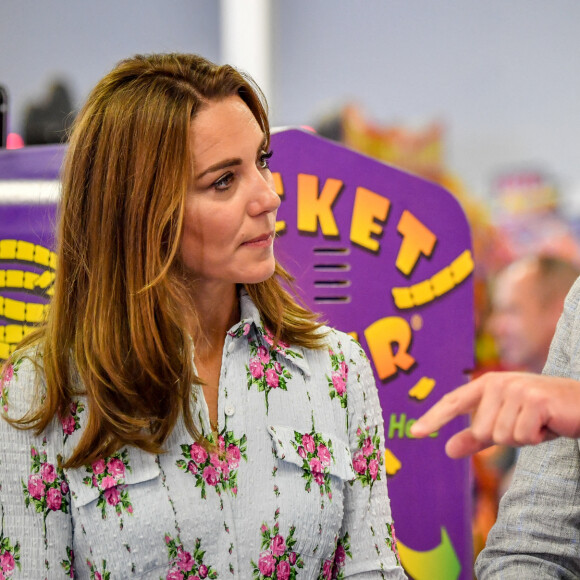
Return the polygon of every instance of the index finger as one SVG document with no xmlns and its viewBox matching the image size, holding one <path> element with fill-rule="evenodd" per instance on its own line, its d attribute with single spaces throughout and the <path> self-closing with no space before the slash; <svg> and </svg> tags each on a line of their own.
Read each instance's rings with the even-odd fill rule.
<svg viewBox="0 0 580 580">
<path fill-rule="evenodd" d="M 414 423 L 410 429 L 412 435 L 419 438 L 424 437 L 436 431 L 453 419 L 460 415 L 467 413 L 474 409 L 481 398 L 482 390 L 478 379 L 457 388 L 443 396 L 438 402 Z"/>
</svg>

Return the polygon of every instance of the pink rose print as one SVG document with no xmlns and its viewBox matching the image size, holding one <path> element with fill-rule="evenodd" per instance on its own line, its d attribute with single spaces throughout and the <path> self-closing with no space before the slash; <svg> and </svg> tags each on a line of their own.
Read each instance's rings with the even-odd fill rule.
<svg viewBox="0 0 580 580">
<path fill-rule="evenodd" d="M 362 450 L 365 457 L 369 457 L 375 451 L 374 446 L 370 437 L 367 437 L 364 442 L 363 445 Z"/>
<path fill-rule="evenodd" d="M 275 555 L 275 556 L 279 556 L 283 554 L 286 550 L 286 545 L 284 539 L 281 535 L 277 534 L 271 540 L 270 547 L 271 553 Z"/>
<path fill-rule="evenodd" d="M 203 478 L 208 484 L 212 486 L 216 486 L 220 480 L 218 472 L 215 468 L 211 466 L 207 466 L 203 471 Z"/>
<path fill-rule="evenodd" d="M 329 389 L 329 394 L 331 399 L 338 398 L 339 401 L 342 408 L 347 408 L 347 386 L 346 382 L 348 377 L 348 365 L 346 364 L 343 352 L 340 350 L 338 354 L 331 349 L 329 349 L 329 353 L 332 371 L 330 378 L 327 374 L 327 378 Z M 339 350 L 341 346 L 339 342 L 338 346 Z"/>
<path fill-rule="evenodd" d="M 317 483 L 320 487 L 321 485 L 322 487 L 325 482 L 324 474 L 320 472 L 313 472 L 313 478 L 316 484 Z M 329 499 L 332 499 L 332 495 L 330 491 L 329 490 L 328 495 Z"/>
<path fill-rule="evenodd" d="M 236 439 L 233 433 L 225 431 L 215 439 L 215 435 L 211 434 L 206 438 L 212 452 L 207 451 L 204 446 L 197 442 L 192 445 L 181 444 L 181 448 L 184 459 L 180 459 L 175 463 L 181 470 L 192 475 L 196 481 L 196 487 L 200 487 L 202 499 L 207 499 L 207 486 L 216 490 L 219 496 L 223 491 L 228 491 L 235 495 L 237 494 L 237 472 L 241 459 L 247 460 L 246 451 L 246 436 Z"/>
<path fill-rule="evenodd" d="M 59 511 L 61 507 L 62 503 L 62 495 L 60 489 L 52 487 L 48 489 L 46 496 L 47 502 L 47 509 L 53 511 Z"/>
<path fill-rule="evenodd" d="M 373 481 L 377 479 L 378 473 L 379 463 L 376 459 L 372 459 L 369 463 L 369 473 Z"/>
<path fill-rule="evenodd" d="M 333 385 L 335 389 L 337 394 L 340 396 L 344 395 L 346 390 L 346 386 L 344 378 L 340 374 L 336 372 L 332 372 L 331 376 Z"/>
<path fill-rule="evenodd" d="M 335 563 L 340 567 L 344 566 L 346 559 L 346 553 L 345 549 L 343 545 L 339 543 L 336 548 L 335 557 Z"/>
<path fill-rule="evenodd" d="M 178 560 L 177 565 L 180 570 L 184 572 L 188 572 L 191 571 L 195 563 L 194 559 L 189 552 L 184 551 L 182 547 L 178 547 Z"/>
<path fill-rule="evenodd" d="M 257 580 L 263 580 L 267 578 L 276 578 L 279 580 L 286 580 L 296 577 L 297 570 L 304 567 L 304 560 L 292 549 L 296 542 L 294 537 L 295 527 L 291 527 L 286 538 L 279 532 L 279 525 L 277 521 L 280 512 L 277 510 L 274 517 L 276 523 L 271 528 L 264 522 L 259 530 L 262 538 L 261 544 L 263 551 L 259 555 L 257 564 L 253 559 L 251 562 L 253 569 L 253 577 Z"/>
<path fill-rule="evenodd" d="M 321 462 L 317 459 L 315 458 L 311 458 L 309 464 L 310 464 L 310 468 L 313 473 L 322 473 L 323 469 Z"/>
<path fill-rule="evenodd" d="M 305 450 L 309 453 L 313 453 L 315 450 L 315 445 L 314 438 L 309 434 L 304 434 L 302 437 L 302 446 L 303 444 Z"/>
<path fill-rule="evenodd" d="M 258 566 L 260 573 L 265 577 L 271 577 L 273 572 L 275 568 L 275 560 L 272 554 L 268 552 L 264 552 L 259 556 Z"/>
<path fill-rule="evenodd" d="M 316 433 L 314 430 L 310 433 L 301 434 L 298 430 L 294 432 L 294 439 L 290 442 L 302 459 L 303 477 L 306 481 L 305 487 L 306 491 L 310 492 L 313 480 L 319 486 L 321 496 L 326 494 L 331 501 L 332 497 L 330 479 L 330 465 L 334 459 L 332 451 L 331 440 L 325 441 L 320 433 Z"/>
<path fill-rule="evenodd" d="M 226 454 L 226 459 L 228 466 L 232 469 L 238 468 L 241 457 L 240 448 L 235 445 L 229 445 Z"/>
<path fill-rule="evenodd" d="M 27 489 L 31 497 L 37 500 L 39 500 L 45 496 L 45 489 L 46 487 L 44 483 L 41 475 L 35 474 L 28 475 L 29 476 Z"/>
<path fill-rule="evenodd" d="M 230 473 L 230 469 L 229 465 L 227 461 L 221 461 L 219 467 L 221 471 L 223 481 L 224 480 L 228 480 L 229 478 Z"/>
<path fill-rule="evenodd" d="M 75 574 L 74 567 L 74 552 L 71 548 L 67 546 L 66 549 L 67 554 L 67 558 L 61 561 L 61 565 L 63 568 L 67 577 L 74 578 Z"/>
<path fill-rule="evenodd" d="M 11 363 L 7 363 L 2 369 L 0 366 L 0 404 L 4 412 L 8 411 L 9 386 L 13 379 L 18 377 L 19 369 L 24 359 L 23 357 L 13 359 Z"/>
<path fill-rule="evenodd" d="M 251 324 L 247 323 L 243 326 L 243 335 L 246 336 L 249 334 L 250 330 L 250 325 Z"/>
<path fill-rule="evenodd" d="M 5 576 L 11 576 L 15 568 L 16 564 L 15 559 L 13 555 L 10 551 L 5 551 L 0 557 L 0 566 Z"/>
<path fill-rule="evenodd" d="M 319 578 L 322 578 L 322 580 L 331 580 L 332 576 L 332 567 L 333 565 L 331 560 L 326 560 L 325 562 L 324 560 L 322 572 Z"/>
<path fill-rule="evenodd" d="M 381 442 L 377 425 L 372 432 L 370 426 L 365 425 L 357 427 L 357 445 L 358 449 L 352 454 L 353 467 L 356 473 L 356 479 L 364 486 L 372 486 L 375 481 L 381 479 L 381 467 L 384 461 L 381 446 Z M 366 424 L 366 415 L 364 419 Z"/>
<path fill-rule="evenodd" d="M 8 364 L 5 368 L 2 377 L 2 385 L 7 385 L 13 378 L 15 373 L 14 372 L 14 367 L 12 364 Z"/>
<path fill-rule="evenodd" d="M 92 470 L 93 474 L 98 475 L 104 473 L 105 469 L 105 460 L 101 459 L 92 464 Z"/>
<path fill-rule="evenodd" d="M 74 432 L 75 428 L 75 420 L 73 416 L 72 415 L 68 415 L 62 419 L 63 432 L 67 435 L 71 435 Z"/>
<path fill-rule="evenodd" d="M 120 490 L 116 487 L 112 487 L 104 490 L 104 496 L 107 503 L 112 506 L 116 506 L 119 502 L 121 498 Z"/>
<path fill-rule="evenodd" d="M 353 466 L 355 471 L 359 474 L 364 474 L 367 469 L 367 462 L 362 451 L 358 450 L 353 456 Z"/>
<path fill-rule="evenodd" d="M 401 566 L 401 562 L 398 550 L 394 524 L 392 522 L 386 524 L 387 532 L 387 537 L 385 538 L 385 542 L 390 549 L 391 549 L 395 556 L 398 565 Z"/>
<path fill-rule="evenodd" d="M 262 364 L 258 358 L 255 357 L 250 359 L 249 364 L 249 371 L 252 378 L 256 379 L 260 379 L 264 373 L 264 369 Z"/>
<path fill-rule="evenodd" d="M 347 556 L 352 559 L 352 555 L 350 549 L 350 542 L 348 532 L 344 537 L 337 539 L 335 549 L 332 558 L 323 562 L 319 573 L 318 580 L 337 579 L 344 579 L 344 568 Z"/>
<path fill-rule="evenodd" d="M 70 437 L 76 430 L 80 428 L 80 421 L 79 417 L 82 411 L 84 411 L 84 405 L 80 402 L 72 401 L 69 406 L 68 413 L 64 416 L 60 417 L 64 435 L 65 435 L 65 443 L 69 435 Z"/>
<path fill-rule="evenodd" d="M 274 336 L 269 329 L 264 329 L 263 334 L 264 339 L 270 346 L 274 346 Z M 284 352 L 289 348 L 289 344 L 281 340 L 280 340 L 275 350 L 279 352 Z M 299 353 L 295 353 L 294 356 L 301 356 L 297 354 Z"/>
<path fill-rule="evenodd" d="M 258 347 L 257 352 L 259 358 L 261 362 L 265 365 L 269 363 L 270 359 L 270 354 L 268 350 L 265 346 L 262 345 Z"/>
<path fill-rule="evenodd" d="M 111 580 L 111 572 L 106 569 L 107 567 L 106 560 L 102 560 L 102 566 L 100 572 L 96 564 L 94 564 L 89 560 L 87 560 L 87 565 L 90 570 L 90 580 Z"/>
<path fill-rule="evenodd" d="M 217 453 L 211 453 L 210 456 L 210 464 L 215 467 L 219 469 L 221 464 L 220 458 L 219 458 Z"/>
<path fill-rule="evenodd" d="M 107 470 L 114 478 L 118 479 L 125 476 L 125 466 L 123 462 L 120 458 L 116 457 L 110 457 L 107 463 Z"/>
<path fill-rule="evenodd" d="M 62 492 L 64 487 L 68 492 L 68 485 L 65 480 L 63 471 L 52 463 L 48 462 L 47 453 L 42 448 L 39 452 L 33 445 L 30 450 L 31 464 L 31 472 L 26 483 L 22 481 L 22 488 L 24 496 L 24 501 L 26 508 L 33 507 L 35 512 L 43 514 L 43 533 L 46 544 L 46 521 L 50 513 L 59 511 L 67 514 L 70 501 L 68 494 Z M 0 541 L 0 555 L 4 553 L 2 549 L 4 544 Z M 47 445 L 45 439 L 42 446 Z"/>
<path fill-rule="evenodd" d="M 331 462 L 331 456 L 330 452 L 326 446 L 321 444 L 322 445 L 319 445 L 317 450 L 318 456 L 322 465 L 325 467 L 329 466 Z"/>
<path fill-rule="evenodd" d="M 102 479 L 100 483 L 100 486 L 102 490 L 106 490 L 110 488 L 115 486 L 120 478 L 116 478 L 111 475 L 107 475 L 102 478 Z"/>
<path fill-rule="evenodd" d="M 191 446 L 190 451 L 191 459 L 196 463 L 202 463 L 206 461 L 208 454 L 206 450 L 203 446 L 196 442 Z"/>
<path fill-rule="evenodd" d="M 206 578 L 214 579 L 218 577 L 216 570 L 211 566 L 204 563 L 205 551 L 201 549 L 201 541 L 199 538 L 195 539 L 194 551 L 186 551 L 179 537 L 175 539 L 168 535 L 165 535 L 165 542 L 167 546 L 170 562 L 170 569 L 166 576 L 166 580 L 180 580 L 184 579 L 199 580 Z"/>
<path fill-rule="evenodd" d="M 265 396 L 266 412 L 269 408 L 269 395 L 272 389 L 287 391 L 287 382 L 292 376 L 288 369 L 284 367 L 278 359 L 279 353 L 289 358 L 302 358 L 301 354 L 289 348 L 289 345 L 281 341 L 274 348 L 274 340 L 270 332 L 266 330 L 261 335 L 267 345 L 260 344 L 260 337 L 252 338 L 248 337 L 248 342 L 250 349 L 250 359 L 246 369 L 248 390 L 255 386 L 258 392 L 263 392 Z"/>
<path fill-rule="evenodd" d="M 133 514 L 133 508 L 130 500 L 125 478 L 127 471 L 132 471 L 128 458 L 128 450 L 124 449 L 107 458 L 98 460 L 91 465 L 84 468 L 88 475 L 83 480 L 84 484 L 98 489 L 100 493 L 96 506 L 101 510 L 101 517 L 106 520 L 108 510 L 112 507 L 119 518 L 119 524 L 122 530 L 123 524 L 122 513 Z"/>
<path fill-rule="evenodd" d="M 0 403 L 5 413 L 8 411 L 8 398 L 9 384 L 15 376 L 17 376 L 18 367 L 19 367 L 22 360 L 23 359 L 19 359 L 12 364 L 8 364 L 4 367 L 0 376 Z"/>
<path fill-rule="evenodd" d="M 280 379 L 280 375 L 278 374 L 274 368 L 268 368 L 265 373 L 266 377 L 266 382 L 269 387 L 274 388 L 278 388 Z"/>
<path fill-rule="evenodd" d="M 285 560 L 283 560 L 278 563 L 276 568 L 277 576 L 277 580 L 288 580 L 290 576 L 290 572 L 291 570 L 289 562 Z"/>
</svg>

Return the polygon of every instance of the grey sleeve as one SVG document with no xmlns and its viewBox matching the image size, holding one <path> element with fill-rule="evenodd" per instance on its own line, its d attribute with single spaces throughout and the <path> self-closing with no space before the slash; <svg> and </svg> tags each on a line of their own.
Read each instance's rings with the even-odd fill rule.
<svg viewBox="0 0 580 580">
<path fill-rule="evenodd" d="M 580 452 L 577 440 L 560 438 L 534 447 L 527 447 L 522 450 L 511 485 L 501 501 L 497 520 L 488 537 L 485 549 L 481 552 L 476 563 L 476 575 L 479 580 L 541 578 L 575 579 L 580 577 Z M 580 379 L 580 313 L 578 307 L 580 299 L 580 282 L 576 281 L 568 296 L 551 347 L 549 357 L 544 369 L 545 374 Z"/>
<path fill-rule="evenodd" d="M 498 519 L 490 533 L 487 542 L 476 563 L 476 573 L 479 580 L 493 579 L 520 580 L 533 577 L 538 578 L 576 579 L 580 577 L 580 488 L 579 484 L 580 456 L 577 440 L 562 438 L 538 446 L 523 448 L 510 488 L 501 501 Z"/>
</svg>

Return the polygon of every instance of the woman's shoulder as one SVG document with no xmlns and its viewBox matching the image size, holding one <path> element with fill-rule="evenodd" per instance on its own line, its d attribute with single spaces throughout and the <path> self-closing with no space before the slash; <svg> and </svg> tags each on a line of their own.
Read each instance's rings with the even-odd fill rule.
<svg viewBox="0 0 580 580">
<path fill-rule="evenodd" d="M 320 327 L 324 347 L 336 351 L 341 351 L 346 355 L 347 351 L 350 356 L 366 358 L 366 354 L 359 343 L 356 336 L 345 332 L 331 326 L 324 325 Z"/>
<path fill-rule="evenodd" d="M 45 387 L 42 360 L 42 356 L 38 349 L 32 348 L 13 355 L 4 365 L 0 377 L 0 403 L 3 412 L 11 419 L 20 419 L 30 411 L 42 398 Z"/>
</svg>

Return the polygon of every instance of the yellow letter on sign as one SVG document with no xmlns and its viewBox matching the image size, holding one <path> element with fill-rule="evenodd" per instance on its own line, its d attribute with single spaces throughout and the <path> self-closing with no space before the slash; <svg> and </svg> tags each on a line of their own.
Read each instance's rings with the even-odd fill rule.
<svg viewBox="0 0 580 580">
<path fill-rule="evenodd" d="M 343 186 L 343 181 L 331 178 L 327 179 L 319 196 L 318 177 L 313 175 L 299 174 L 297 182 L 297 202 L 298 206 L 297 227 L 299 231 L 315 233 L 319 222 L 323 236 L 337 237 L 339 233 L 333 214 L 332 208 Z"/>
<path fill-rule="evenodd" d="M 355 200 L 353 210 L 350 236 L 351 242 L 374 252 L 379 251 L 379 244 L 377 240 L 371 238 L 371 234 L 381 235 L 383 227 L 374 220 L 378 220 L 384 222 L 388 215 L 390 204 L 389 200 L 373 192 L 362 187 L 358 187 L 356 191 Z"/>
<path fill-rule="evenodd" d="M 399 368 L 406 371 L 415 363 L 415 359 L 408 353 L 412 337 L 412 331 L 407 321 L 399 317 L 387 317 L 377 321 L 369 326 L 364 332 L 374 364 L 381 380 L 387 379 L 397 373 Z M 396 351 L 393 347 L 394 344 L 398 345 Z"/>
<path fill-rule="evenodd" d="M 421 254 L 430 257 L 437 239 L 434 233 L 432 232 L 411 213 L 407 210 L 404 210 L 396 230 L 404 237 L 396 261 L 396 266 L 403 274 L 408 275 L 412 272 Z"/>
</svg>

